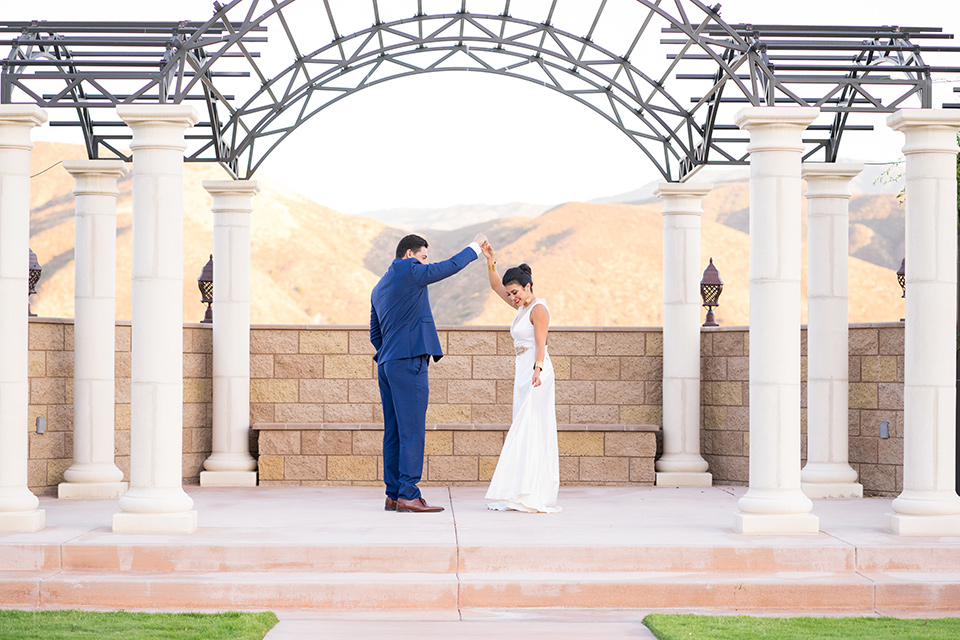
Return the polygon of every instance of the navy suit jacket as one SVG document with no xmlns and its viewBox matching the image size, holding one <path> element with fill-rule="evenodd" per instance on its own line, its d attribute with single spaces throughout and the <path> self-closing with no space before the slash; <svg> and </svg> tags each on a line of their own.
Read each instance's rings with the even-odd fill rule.
<svg viewBox="0 0 960 640">
<path fill-rule="evenodd" d="M 455 274 L 478 257 L 474 249 L 469 246 L 449 259 L 436 263 L 422 264 L 415 258 L 395 259 L 373 290 L 371 298 L 370 340 L 376 350 L 374 360 L 379 363 L 391 360 L 427 355 L 439 360 L 443 355 L 429 301 L 427 286 Z"/>
</svg>

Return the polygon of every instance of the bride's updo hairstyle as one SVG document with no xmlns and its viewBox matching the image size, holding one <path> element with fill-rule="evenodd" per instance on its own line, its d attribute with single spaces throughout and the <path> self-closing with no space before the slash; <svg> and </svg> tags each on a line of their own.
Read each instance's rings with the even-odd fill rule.
<svg viewBox="0 0 960 640">
<path fill-rule="evenodd" d="M 524 287 L 529 284 L 532 288 L 533 284 L 532 277 L 532 270 L 530 266 L 525 263 L 521 265 L 507 269 L 502 278 L 502 284 L 506 286 L 512 283 L 517 283 L 520 287 Z"/>
</svg>

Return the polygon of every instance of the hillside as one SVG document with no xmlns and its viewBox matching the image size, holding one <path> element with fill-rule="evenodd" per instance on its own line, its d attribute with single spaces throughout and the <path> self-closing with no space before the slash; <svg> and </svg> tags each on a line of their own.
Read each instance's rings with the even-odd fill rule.
<svg viewBox="0 0 960 640">
<path fill-rule="evenodd" d="M 252 245 L 252 322 L 257 323 L 307 323 L 315 321 L 337 324 L 367 322 L 369 312 L 368 295 L 378 277 L 364 267 L 361 259 L 385 227 L 380 222 L 343 216 L 295 193 L 261 183 L 262 191 L 255 198 L 251 223 Z M 56 166 L 31 180 L 31 245 L 44 269 L 38 293 L 34 298 L 33 310 L 41 316 L 73 316 L 73 258 L 74 236 L 72 179 L 62 167 Z M 185 166 L 184 217 L 184 321 L 199 321 L 204 314 L 196 281 L 213 248 L 212 199 L 201 186 L 203 180 L 227 178 L 217 165 L 192 163 Z M 129 174 L 121 183 L 118 202 L 117 273 L 117 318 L 131 318 L 132 182 Z M 82 158 L 83 150 L 79 146 L 38 143 L 32 155 L 32 175 L 66 158 Z"/>
<path fill-rule="evenodd" d="M 500 205 L 459 205 L 437 209 L 423 209 L 411 208 L 393 209 L 361 213 L 358 217 L 370 218 L 381 222 L 386 225 L 419 233 L 435 230 L 449 231 L 461 228 L 465 219 L 478 223 L 509 217 L 535 217 L 552 208 L 551 206 L 522 203 L 509 203 Z"/>
<path fill-rule="evenodd" d="M 662 321 L 662 221 L 658 205 L 631 205 L 567 203 L 538 217 L 535 225 L 524 219 L 504 220 L 495 226 L 481 225 L 438 236 L 431 248 L 434 256 L 445 255 L 469 240 L 478 229 L 486 231 L 497 250 L 498 266 L 502 269 L 523 261 L 532 265 L 537 295 L 547 298 L 557 325 L 659 325 Z M 702 219 L 701 261 L 705 264 L 712 256 L 726 285 L 715 313 L 719 324 L 742 325 L 749 321 L 749 236 L 715 221 L 712 212 Z M 514 312 L 490 292 L 482 268 L 470 268 L 471 274 L 437 284 L 431 295 L 437 322 L 455 324 L 504 324 L 510 321 Z M 894 271 L 851 257 L 849 261 L 850 285 L 850 320 L 854 322 L 896 320 L 902 317 L 903 304 Z M 806 292 L 806 246 L 804 241 L 802 291 Z M 806 306 L 801 317 L 806 321 Z"/>
<path fill-rule="evenodd" d="M 662 229 L 659 204 L 567 203 L 535 217 L 505 217 L 479 222 L 465 208 L 463 228 L 429 233 L 430 254 L 439 260 L 461 249 L 479 230 L 486 233 L 496 249 L 501 268 L 526 260 L 533 267 L 537 293 L 549 300 L 555 324 L 628 326 L 661 324 L 662 258 Z M 262 192 L 255 197 L 252 218 L 252 322 L 259 324 L 367 324 L 370 290 L 391 261 L 397 240 L 407 232 L 374 220 L 339 214 L 298 194 L 261 181 Z M 851 239 L 855 256 L 850 258 L 851 322 L 897 320 L 904 308 L 894 272 L 902 254 L 902 214 L 892 196 L 872 195 L 855 198 Z M 67 317 L 73 316 L 73 180 L 61 167 L 55 166 L 31 180 L 31 244 L 45 270 L 32 308 L 40 315 Z M 746 219 L 748 185 L 743 181 L 722 183 L 704 200 L 702 263 L 712 256 L 726 284 L 716 316 L 723 325 L 748 323 L 748 237 L 742 228 Z M 212 250 L 212 200 L 201 187 L 202 180 L 226 178 L 216 165 L 189 163 L 185 168 L 184 219 L 184 320 L 197 321 L 204 315 L 195 281 Z M 475 263 L 461 274 L 432 288 L 431 297 L 438 324 L 507 324 L 514 312 L 489 292 L 484 266 Z M 131 318 L 131 178 L 121 181 L 118 214 L 117 318 Z M 82 158 L 82 147 L 38 142 L 32 157 L 34 175 L 65 158 Z M 867 260 L 890 263 L 892 268 L 871 264 Z"/>
</svg>

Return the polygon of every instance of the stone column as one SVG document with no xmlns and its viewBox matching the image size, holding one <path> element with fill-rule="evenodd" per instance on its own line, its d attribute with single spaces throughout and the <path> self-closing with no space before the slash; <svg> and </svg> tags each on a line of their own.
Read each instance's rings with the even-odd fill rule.
<svg viewBox="0 0 960 640">
<path fill-rule="evenodd" d="M 124 105 L 117 108 L 118 115 L 133 131 L 133 254 L 130 489 L 118 500 L 121 511 L 113 516 L 113 531 L 127 533 L 189 533 L 197 528 L 197 514 L 192 509 L 193 501 L 182 489 L 183 319 L 183 154 L 185 149 L 184 130 L 199 121 L 195 109 L 189 106 L 164 104 L 160 105 Z"/>
<path fill-rule="evenodd" d="M 115 363 L 116 219 L 117 181 L 127 173 L 126 163 L 119 160 L 69 160 L 62 165 L 75 179 L 75 328 L 74 353 L 74 456 L 72 465 L 64 472 L 65 481 L 58 486 L 59 498 L 117 499 L 125 492 L 128 483 L 122 482 L 123 474 L 115 464 Z"/>
<path fill-rule="evenodd" d="M 749 489 L 739 501 L 740 512 L 736 514 L 735 530 L 741 533 L 817 533 L 819 519 L 811 513 L 812 502 L 800 489 L 800 429 L 801 181 L 802 133 L 819 113 L 819 109 L 802 107 L 747 107 L 736 115 L 735 124 L 749 132 L 750 176 L 750 299 L 749 366 L 750 370 Z"/>
<path fill-rule="evenodd" d="M 205 462 L 199 480 L 202 486 L 257 486 L 256 462 L 249 452 L 250 376 L 250 228 L 251 198 L 260 191 L 256 181 L 204 181 L 203 186 L 213 197 L 214 226 L 213 325 L 213 452 Z"/>
<path fill-rule="evenodd" d="M 713 187 L 707 184 L 661 183 L 655 193 L 663 202 L 663 389 L 663 453 L 655 465 L 657 486 L 712 486 L 712 475 L 707 472 L 708 465 L 700 453 L 700 299 L 699 294 L 702 199 Z"/>
<path fill-rule="evenodd" d="M 807 462 L 801 472 L 801 488 L 809 498 L 860 498 L 863 494 L 862 485 L 856 482 L 858 473 L 848 463 L 848 227 L 850 190 L 849 184 L 862 170 L 863 164 L 805 163 L 801 175 L 807 180 L 808 222 L 808 286 L 807 375 Z"/>
<path fill-rule="evenodd" d="M 960 535 L 960 498 L 955 491 L 956 395 L 955 381 L 957 266 L 957 219 L 956 134 L 960 126 L 960 113 L 948 110 L 911 109 L 898 111 L 887 119 L 888 126 L 905 134 L 906 180 L 906 291 L 904 382 L 904 436 L 903 491 L 892 503 L 893 513 L 887 515 L 887 530 L 900 535 Z"/>
<path fill-rule="evenodd" d="M 30 223 L 30 175 L 31 129 L 47 121 L 46 112 L 35 105 L 0 104 L 0 532 L 34 532 L 45 526 L 45 511 L 37 509 L 39 500 L 28 488 L 28 414 L 29 394 L 28 371 L 28 314 L 27 305 Z"/>
</svg>

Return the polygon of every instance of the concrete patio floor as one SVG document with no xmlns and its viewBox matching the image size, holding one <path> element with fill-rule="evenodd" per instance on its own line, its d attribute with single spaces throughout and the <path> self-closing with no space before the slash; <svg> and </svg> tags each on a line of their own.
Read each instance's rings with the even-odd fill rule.
<svg viewBox="0 0 960 640">
<path fill-rule="evenodd" d="M 883 531 L 891 498 L 814 502 L 821 533 L 809 535 L 739 535 L 731 528 L 743 487 L 688 488 L 562 487 L 559 515 L 487 511 L 481 487 L 425 488 L 425 498 L 446 508 L 440 515 L 384 512 L 380 487 L 206 488 L 187 486 L 199 515 L 200 530 L 190 535 L 113 535 L 110 525 L 117 501 L 69 501 L 42 497 L 48 528 L 34 534 L 0 534 L 0 601 L 6 608 L 73 608 L 175 610 L 271 609 L 282 619 L 267 640 L 320 637 L 452 637 L 529 636 L 629 638 L 652 638 L 640 621 L 650 611 L 758 614 L 940 616 L 960 615 L 960 538 L 900 537 Z"/>
</svg>

